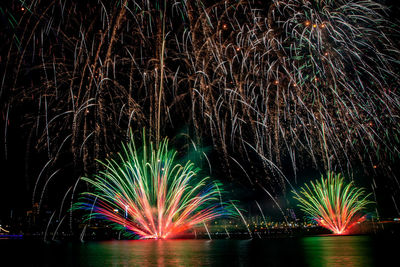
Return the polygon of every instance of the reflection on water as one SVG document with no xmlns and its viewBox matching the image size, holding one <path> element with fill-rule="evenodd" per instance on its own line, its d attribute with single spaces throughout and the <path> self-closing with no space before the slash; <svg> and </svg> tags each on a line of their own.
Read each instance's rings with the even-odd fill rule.
<svg viewBox="0 0 400 267">
<path fill-rule="evenodd" d="M 305 258 L 309 266 L 341 266 L 345 267 L 350 266 L 372 266 L 371 258 L 370 243 L 371 241 L 369 236 L 329 236 L 307 237 L 302 239 L 303 246 L 305 254 Z"/>
<path fill-rule="evenodd" d="M 124 241 L 90 242 L 85 244 L 79 248 L 80 257 L 77 263 L 81 266 L 139 266 L 143 267 L 156 266 L 246 266 L 252 266 L 260 264 L 263 266 L 270 266 L 266 261 L 276 260 L 276 257 L 263 257 L 268 256 L 268 251 L 263 254 L 258 252 L 271 248 L 268 246 L 258 246 L 253 251 L 251 249 L 255 243 L 251 240 L 167 240 L 137 240 L 133 241 Z M 70 262 L 71 267 L 75 265 L 75 262 Z M 252 256 L 253 252 L 258 254 Z"/>
<path fill-rule="evenodd" d="M 149 240 L 90 242 L 83 243 L 71 242 L 56 242 L 44 243 L 37 240 L 0 240 L 0 267 L 17 266 L 92 266 L 96 267 L 107 266 L 201 266 L 301 266 L 364 266 L 398 266 L 392 262 L 397 262 L 399 238 L 388 238 L 361 236 L 319 236 L 317 237 L 290 238 L 239 240 Z"/>
<path fill-rule="evenodd" d="M 82 252 L 80 262 L 84 264 L 96 266 L 112 266 L 115 264 L 119 266 L 198 266 L 211 264 L 206 256 L 210 251 L 210 241 L 188 240 L 143 240 L 141 241 L 126 241 L 92 242 L 82 247 L 81 252 Z"/>
</svg>

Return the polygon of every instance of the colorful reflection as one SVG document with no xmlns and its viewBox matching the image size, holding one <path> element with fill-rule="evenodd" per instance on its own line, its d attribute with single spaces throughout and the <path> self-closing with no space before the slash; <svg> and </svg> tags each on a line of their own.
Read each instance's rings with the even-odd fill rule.
<svg viewBox="0 0 400 267">
<path fill-rule="evenodd" d="M 310 267 L 320 267 L 324 266 L 328 267 L 333 266 L 350 267 L 355 267 L 360 266 L 364 267 L 373 265 L 370 255 L 371 255 L 370 247 L 371 239 L 367 236 L 319 236 L 315 237 L 307 237 L 302 240 L 305 258 L 305 260 Z"/>
<path fill-rule="evenodd" d="M 134 241 L 112 241 L 93 243 L 88 244 L 84 250 L 86 251 L 82 256 L 80 263 L 95 264 L 92 266 L 113 266 L 118 263 L 118 266 L 201 266 L 211 264 L 207 256 L 210 251 L 209 242 L 194 240 L 146 240 Z"/>
</svg>

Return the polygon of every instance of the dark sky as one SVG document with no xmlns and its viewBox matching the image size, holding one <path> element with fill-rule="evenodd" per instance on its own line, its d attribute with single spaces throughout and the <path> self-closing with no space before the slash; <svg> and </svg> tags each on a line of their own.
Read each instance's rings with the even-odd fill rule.
<svg viewBox="0 0 400 267">
<path fill-rule="evenodd" d="M 24 118 L 24 112 L 36 108 L 31 106 L 23 107 L 20 106 L 11 116 L 9 124 L 6 119 L 7 113 L 5 108 L 2 106 L 1 132 L 1 162 L 2 170 L 0 174 L 0 219 L 9 215 L 11 210 L 21 213 L 31 205 L 32 194 L 34 183 L 41 169 L 46 163 L 46 153 L 40 152 L 36 152 L 35 146 L 29 143 L 30 130 L 23 126 Z M 5 58 L 8 52 L 8 46 L 11 41 L 11 37 L 12 29 L 9 28 L 9 16 L 7 16 L 7 10 L 18 11 L 18 5 L 19 1 L 10 1 L 9 3 L 1 2 L 0 7 L 2 12 L 0 15 L 0 39 L 1 59 L 0 78 L 2 78 L 5 67 Z M 45 198 L 49 199 L 53 198 L 59 200 L 65 191 L 65 187 L 70 185 L 68 173 L 73 173 L 72 166 L 66 163 L 64 167 L 64 174 L 59 177 L 60 182 L 55 185 L 50 183 Z M 390 0 L 386 3 L 398 7 L 391 9 L 391 15 L 394 20 L 400 18 L 400 14 L 399 10 L 400 4 L 400 0 Z M 239 195 L 248 202 L 255 194 L 258 198 L 263 195 L 259 192 L 255 193 L 253 191 L 247 192 L 244 190 Z M 391 207 L 387 213 L 388 214 L 393 212 L 390 197 L 385 199 L 381 202 L 381 206 L 387 205 Z M 315 170 L 306 170 L 299 176 L 304 177 L 316 174 Z M 380 194 L 385 194 L 393 185 L 382 185 Z M 6 144 L 4 144 L 4 138 L 5 124 L 6 124 L 8 135 Z M 7 97 L 5 92 L 0 103 L 4 105 L 4 99 Z M 62 182 L 63 178 L 69 182 Z M 68 162 L 67 158 L 64 162 Z M 239 183 L 236 187 L 240 187 Z"/>
</svg>

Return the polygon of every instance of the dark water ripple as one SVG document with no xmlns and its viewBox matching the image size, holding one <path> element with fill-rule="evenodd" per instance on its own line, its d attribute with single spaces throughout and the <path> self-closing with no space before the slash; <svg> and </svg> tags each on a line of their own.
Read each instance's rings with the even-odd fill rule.
<svg viewBox="0 0 400 267">
<path fill-rule="evenodd" d="M 0 266 L 139 266 L 143 267 L 150 266 L 319 266 L 396 266 L 399 261 L 399 241 L 392 237 L 348 236 L 316 236 L 318 237 L 289 238 L 262 240 L 177 240 L 113 241 L 78 243 L 45 243 L 37 241 L 19 240 L 0 240 Z"/>
</svg>

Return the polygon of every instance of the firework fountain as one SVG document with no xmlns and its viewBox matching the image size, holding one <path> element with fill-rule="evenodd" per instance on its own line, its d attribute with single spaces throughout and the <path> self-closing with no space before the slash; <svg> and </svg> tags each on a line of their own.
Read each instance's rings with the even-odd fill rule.
<svg viewBox="0 0 400 267">
<path fill-rule="evenodd" d="M 328 173 L 325 179 L 322 175 L 321 181 L 311 182 L 309 187 L 306 183 L 305 188 L 301 188 L 300 194 L 296 193 L 294 197 L 296 199 L 300 202 L 299 207 L 321 226 L 330 230 L 335 234 L 341 235 L 350 233 L 352 227 L 356 224 L 365 220 L 365 215 L 361 217 L 360 213 L 365 209 L 367 205 L 373 203 L 367 199 L 371 194 L 366 195 L 364 189 L 355 187 L 353 182 L 346 184 L 341 174 Z"/>
<path fill-rule="evenodd" d="M 127 234 L 134 234 L 144 238 L 164 239 L 174 236 L 192 228 L 225 215 L 234 215 L 232 204 L 221 202 L 221 184 L 210 181 L 209 177 L 199 178 L 199 170 L 189 161 L 183 165 L 176 162 L 176 152 L 168 148 L 168 142 L 166 138 L 156 146 L 151 143 L 149 145 L 144 141 L 142 153 L 138 151 L 133 141 L 123 146 L 123 153 L 119 153 L 116 159 L 101 163 L 106 168 L 93 178 L 81 178 L 90 184 L 95 191 L 83 193 L 83 201 L 75 204 L 75 209 L 84 209 L 88 211 L 87 219 L 100 218 L 113 223 L 120 230 L 125 230 Z"/>
</svg>

